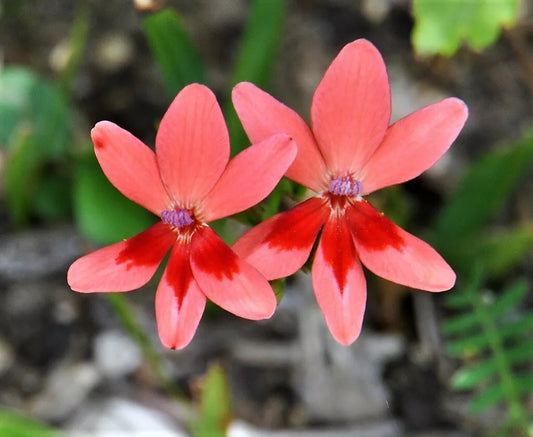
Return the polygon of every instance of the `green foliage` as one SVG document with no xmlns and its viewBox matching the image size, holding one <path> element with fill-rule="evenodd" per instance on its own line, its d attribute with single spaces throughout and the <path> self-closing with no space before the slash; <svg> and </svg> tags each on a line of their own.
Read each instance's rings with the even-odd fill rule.
<svg viewBox="0 0 533 437">
<path fill-rule="evenodd" d="M 0 70 L 0 145 L 9 148 L 11 141 L 16 138 L 20 129 L 31 133 L 34 138 L 33 153 L 37 154 L 40 160 L 61 156 L 66 153 L 71 125 L 70 114 L 70 109 L 59 87 L 28 69 L 17 67 L 7 67 Z"/>
<path fill-rule="evenodd" d="M 501 28 L 510 26 L 515 22 L 519 5 L 519 0 L 413 0 L 413 7 L 415 23 L 412 35 L 412 40 L 416 50 L 419 54 L 426 55 L 440 54 L 450 56 L 456 52 L 463 41 L 467 43 L 476 50 L 481 50 L 493 44 L 498 38 Z"/>
<path fill-rule="evenodd" d="M 51 163 L 61 163 L 67 153 L 71 127 L 71 119 L 68 105 L 58 87 L 27 69 L 12 67 L 0 71 L 0 144 L 7 149 L 7 164 L 2 183 L 8 209 L 14 224 L 23 225 L 28 223 L 32 215 L 37 215 L 40 211 L 35 209 L 40 184 L 45 184 L 51 176 L 42 170 Z M 59 205 L 57 211 L 50 211 L 54 205 L 50 204 L 47 212 L 51 214 L 41 218 L 56 217 L 63 217 L 64 207 Z"/>
<path fill-rule="evenodd" d="M 453 356 L 463 358 L 467 363 L 456 372 L 452 379 L 452 387 L 459 390 L 473 389 L 476 393 L 469 406 L 471 412 L 478 413 L 498 404 L 507 404 L 508 424 L 512 429 L 525 431 L 530 426 L 522 399 L 524 395 L 533 389 L 533 375 L 522 369 L 523 365 L 533 359 L 533 351 L 529 341 L 533 332 L 533 312 L 520 311 L 520 305 L 527 295 L 528 285 L 525 280 L 518 281 L 494 296 L 482 291 L 484 277 L 480 268 L 475 268 L 467 287 L 446 296 L 445 301 L 449 307 L 461 312 L 443 323 L 443 332 L 449 336 L 448 351 Z"/>
<path fill-rule="evenodd" d="M 78 225 L 84 234 L 93 241 L 104 244 L 116 243 L 122 239 L 128 238 L 144 230 L 154 222 L 154 216 L 143 208 L 137 205 L 122 195 L 106 178 L 92 152 L 86 159 L 80 160 L 78 165 L 74 187 L 74 211 Z"/>
<path fill-rule="evenodd" d="M 479 233 L 462 239 L 456 242 L 454 251 L 451 244 L 447 244 L 444 253 L 446 253 L 447 258 L 457 269 L 463 273 L 469 271 L 472 264 L 472 260 L 476 260 L 486 267 L 487 274 L 492 278 L 499 278 L 503 277 L 527 256 L 532 250 L 533 246 L 533 224 L 526 223 L 510 229 L 502 229 L 495 231 L 484 231 Z"/>
<path fill-rule="evenodd" d="M 32 419 L 25 417 L 22 415 L 6 409 L 0 409 L 0 435 L 3 437 L 61 437 L 62 434 L 55 430 Z"/>
<path fill-rule="evenodd" d="M 488 153 L 468 169 L 458 188 L 441 210 L 433 227 L 434 233 L 434 243 L 448 260 L 462 273 L 468 273 L 471 269 L 473 258 L 483 263 L 488 273 L 493 277 L 500 275 L 512 266 L 531 250 L 533 239 L 533 229 L 531 225 L 525 224 L 510 230 L 506 230 L 496 233 L 487 231 L 484 226 L 492 216 L 503 208 L 510 195 L 530 168 L 533 161 L 533 131 L 529 131 L 522 140 L 503 149 Z"/>
<path fill-rule="evenodd" d="M 53 83 L 27 69 L 16 67 L 8 67 L 0 70 L 0 146 L 7 149 L 7 166 L 2 182 L 8 210 L 14 223 L 20 226 L 28 224 L 31 218 L 35 217 L 47 221 L 65 220 L 70 214 L 69 174 L 60 170 L 70 167 L 68 157 L 72 141 L 73 119 L 73 108 L 69 105 L 68 97 L 73 79 L 78 69 L 88 32 L 88 15 L 86 3 L 81 1 L 73 26 L 70 51 L 70 57 L 58 83 Z M 56 172 L 48 171 L 51 166 Z"/>
<path fill-rule="evenodd" d="M 236 59 L 231 81 L 231 87 L 242 81 L 250 81 L 262 88 L 268 87 L 274 64 L 277 56 L 285 19 L 286 7 L 286 0 L 254 0 L 251 5 L 247 24 L 242 39 L 238 55 Z M 235 111 L 229 98 L 224 109 L 234 154 L 245 148 L 249 143 Z"/>
<path fill-rule="evenodd" d="M 191 426 L 192 435 L 195 437 L 225 437 L 227 428 L 231 418 L 231 408 L 230 391 L 228 381 L 224 371 L 219 365 L 212 365 L 209 369 L 201 388 L 200 405 L 200 416 Z"/>
<path fill-rule="evenodd" d="M 435 227 L 436 233 L 443 238 L 456 241 L 471 234 L 480 229 L 490 216 L 500 209 L 520 180 L 530 168 L 533 157 L 533 131 L 530 131 L 522 140 L 503 149 L 489 153 L 469 168 L 458 189 L 450 200 L 440 212 Z"/>
<path fill-rule="evenodd" d="M 196 48 L 187 33 L 179 16 L 174 10 L 168 8 L 148 16 L 144 20 L 144 31 L 153 54 L 161 70 L 169 96 L 173 97 L 186 85 L 196 82 L 205 84 L 207 80 L 206 72 L 199 54 Z"/>
</svg>

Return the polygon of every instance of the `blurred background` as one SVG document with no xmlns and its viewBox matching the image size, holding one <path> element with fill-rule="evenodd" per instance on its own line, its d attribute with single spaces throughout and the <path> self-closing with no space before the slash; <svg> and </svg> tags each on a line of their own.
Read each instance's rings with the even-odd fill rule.
<svg viewBox="0 0 533 437">
<path fill-rule="evenodd" d="M 301 0 L 168 0 L 0 0 L 0 436 L 307 436 L 444 437 L 533 435 L 532 303 L 533 263 L 533 6 L 529 1 L 507 0 Z M 230 105 L 231 86 L 242 80 L 253 81 L 308 119 L 311 97 L 326 68 L 344 45 L 360 37 L 369 39 L 382 53 L 391 79 L 393 120 L 449 96 L 459 97 L 469 105 L 470 119 L 448 153 L 430 170 L 416 180 L 370 195 L 368 200 L 403 228 L 433 244 L 459 274 L 453 291 L 432 295 L 390 283 L 367 272 L 368 300 L 362 336 L 350 347 L 341 346 L 331 338 L 312 294 L 308 269 L 274 285 L 281 303 L 272 319 L 258 323 L 240 319 L 209 306 L 192 343 L 182 351 L 165 350 L 158 341 L 152 298 L 161 272 L 143 289 L 126 294 L 82 295 L 69 290 L 65 272 L 74 259 L 96 248 L 132 236 L 157 219 L 120 195 L 107 181 L 95 160 L 89 133 L 96 121 L 111 120 L 153 147 L 158 122 L 175 95 L 189 82 L 205 83 L 216 93 L 229 125 L 233 155 L 249 144 Z M 250 211 L 213 225 L 229 244 L 245 229 L 299 201 L 306 192 L 285 179 L 268 199 Z"/>
</svg>

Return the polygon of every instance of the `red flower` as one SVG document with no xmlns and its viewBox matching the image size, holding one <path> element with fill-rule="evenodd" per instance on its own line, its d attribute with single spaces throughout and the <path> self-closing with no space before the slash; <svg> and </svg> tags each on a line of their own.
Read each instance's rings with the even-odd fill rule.
<svg viewBox="0 0 533 437">
<path fill-rule="evenodd" d="M 215 97 L 206 86 L 195 84 L 183 89 L 174 100 L 161 121 L 156 140 L 156 153 L 131 134 L 110 122 L 104 121 L 97 124 L 91 132 L 97 158 L 108 179 L 127 197 L 161 217 L 161 221 L 133 238 L 98 250 L 75 261 L 68 270 L 68 283 L 74 291 L 85 292 L 129 291 L 143 286 L 152 277 L 167 251 L 172 248 L 168 263 L 156 293 L 155 306 L 158 329 L 162 343 L 169 348 L 181 348 L 188 344 L 195 332 L 205 306 L 206 296 L 227 311 L 249 319 L 263 319 L 271 316 L 276 306 L 275 296 L 268 282 L 256 269 L 240 258 L 220 239 L 206 223 L 244 210 L 256 204 L 269 194 L 297 155 L 295 143 L 285 134 L 276 135 L 246 149 L 228 163 L 230 150 L 227 128 Z"/>
<path fill-rule="evenodd" d="M 233 102 L 245 129 L 252 142 L 261 140 L 277 132 L 287 132 L 298 144 L 298 155 L 285 176 L 315 191 L 317 195 L 286 212 L 277 215 L 250 230 L 235 243 L 233 249 L 271 280 L 295 273 L 306 262 L 321 227 L 322 232 L 312 267 L 312 281 L 316 298 L 332 334 L 337 341 L 347 345 L 353 342 L 360 333 L 366 300 L 366 285 L 361 263 L 377 275 L 406 286 L 431 291 L 442 291 L 452 288 L 456 275 L 438 253 L 427 244 L 396 226 L 362 198 L 381 188 L 410 180 L 429 168 L 444 154 L 459 133 L 467 117 L 467 107 L 461 100 L 450 98 L 416 111 L 390 126 L 390 88 L 384 63 L 377 49 L 366 40 L 358 40 L 345 46 L 328 69 L 315 92 L 311 107 L 311 128 L 293 111 L 250 83 L 239 83 L 233 91 Z"/>
</svg>

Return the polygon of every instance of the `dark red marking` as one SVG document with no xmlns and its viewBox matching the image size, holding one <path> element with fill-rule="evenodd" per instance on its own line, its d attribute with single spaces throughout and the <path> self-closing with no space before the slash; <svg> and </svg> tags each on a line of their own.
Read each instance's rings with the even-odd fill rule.
<svg viewBox="0 0 533 437">
<path fill-rule="evenodd" d="M 356 258 L 356 254 L 350 231 L 344 215 L 341 216 L 332 216 L 325 225 L 322 233 L 321 240 L 323 255 L 326 262 L 332 269 L 334 274 L 335 279 L 342 293 L 347 282 L 348 271 L 353 267 Z"/>
<path fill-rule="evenodd" d="M 240 272 L 238 257 L 230 248 L 212 229 L 207 226 L 201 226 L 192 237 L 191 248 L 191 256 L 197 268 L 221 280 L 225 277 L 231 280 L 234 274 Z"/>
<path fill-rule="evenodd" d="M 390 247 L 400 251 L 405 246 L 405 242 L 398 232 L 395 224 L 378 211 L 366 201 L 362 200 L 354 203 L 353 206 L 347 208 L 346 213 L 353 236 L 357 243 L 370 251 L 383 251 Z"/>
<path fill-rule="evenodd" d="M 152 266 L 161 262 L 162 258 L 176 240 L 176 235 L 171 229 L 169 225 L 162 222 L 158 222 L 143 232 L 127 240 L 124 248 L 117 256 L 114 261 L 118 264 L 126 263 L 126 269 L 128 270 L 133 267 L 148 266 Z"/>
<path fill-rule="evenodd" d="M 93 142 L 96 149 L 102 149 L 105 147 L 105 143 L 100 136 L 96 137 L 97 136 L 93 136 Z"/>
<path fill-rule="evenodd" d="M 190 265 L 190 244 L 187 242 L 178 240 L 171 253 L 165 273 L 166 280 L 173 290 L 178 303 L 178 308 L 180 308 L 184 299 L 190 283 L 193 279 L 193 276 Z"/>
<path fill-rule="evenodd" d="M 327 219 L 330 211 L 324 200 L 317 197 L 305 201 L 286 212 L 280 214 L 273 224 L 271 230 L 264 238 L 263 243 L 268 243 L 269 248 L 275 248 L 281 250 L 288 250 L 306 248 L 313 244 L 320 229 Z"/>
</svg>

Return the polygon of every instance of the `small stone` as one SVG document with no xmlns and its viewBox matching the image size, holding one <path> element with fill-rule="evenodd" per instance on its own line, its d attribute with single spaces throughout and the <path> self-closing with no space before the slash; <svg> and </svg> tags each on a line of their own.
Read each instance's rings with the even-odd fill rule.
<svg viewBox="0 0 533 437">
<path fill-rule="evenodd" d="M 32 415 L 42 420 L 49 421 L 54 421 L 63 420 L 81 405 L 89 393 L 100 381 L 100 375 L 94 364 L 80 362 L 78 363 L 62 363 L 51 372 L 47 377 L 45 384 L 44 390 L 33 398 L 30 402 L 28 409 Z"/>
<path fill-rule="evenodd" d="M 63 432 L 68 437 L 106 437 L 118 435 L 123 436 L 137 436 L 178 437 L 188 437 L 185 433 L 175 425 L 171 419 L 161 412 L 132 401 L 120 398 L 113 398 L 105 400 L 93 400 L 77 413 L 67 424 Z"/>
<path fill-rule="evenodd" d="M 107 331 L 98 335 L 94 341 L 94 355 L 97 367 L 103 375 L 109 378 L 119 378 L 135 371 L 141 365 L 143 357 L 140 347 L 128 336 L 118 331 Z"/>
<path fill-rule="evenodd" d="M 0 279 L 11 281 L 37 279 L 64 272 L 69 263 L 82 253 L 82 239 L 72 226 L 62 226 L 54 228 L 33 230 L 18 233 L 5 235 L 0 238 Z"/>
<path fill-rule="evenodd" d="M 299 307 L 300 330 L 302 354 L 293 371 L 293 387 L 298 392 L 312 418 L 331 422 L 340 421 L 351 423 L 359 421 L 390 417 L 389 404 L 390 395 L 381 378 L 381 371 L 386 361 L 399 356 L 404 350 L 404 343 L 398 336 L 373 334 L 364 331 L 352 346 L 348 347 L 338 344 L 329 333 L 323 317 L 310 292 L 312 287 L 309 275 L 300 275 L 295 285 L 300 290 L 295 290 L 305 300 Z"/>
<path fill-rule="evenodd" d="M 95 49 L 95 58 L 99 68 L 104 71 L 110 73 L 118 71 L 125 67 L 133 61 L 135 50 L 133 42 L 127 35 L 121 34 L 110 34 L 103 37 L 99 40 Z"/>
<path fill-rule="evenodd" d="M 227 437 L 318 437 L 322 436 L 335 437 L 401 437 L 405 436 L 404 431 L 400 423 L 394 420 L 385 420 L 383 421 L 371 422 L 349 426 L 336 426 L 322 427 L 318 429 L 280 430 L 271 430 L 255 427 L 242 421 L 235 421 L 230 424 L 227 433 Z"/>
<path fill-rule="evenodd" d="M 363 15 L 370 21 L 375 24 L 379 24 L 383 22 L 386 18 L 393 5 L 392 4 L 392 0 L 362 0 L 361 7 Z"/>
</svg>

